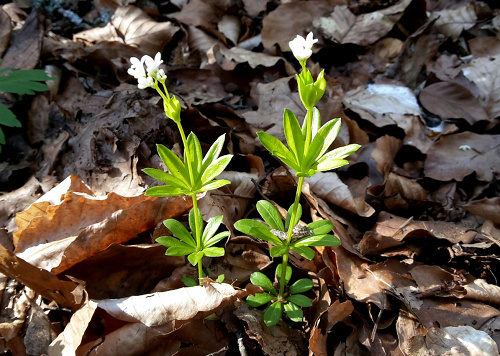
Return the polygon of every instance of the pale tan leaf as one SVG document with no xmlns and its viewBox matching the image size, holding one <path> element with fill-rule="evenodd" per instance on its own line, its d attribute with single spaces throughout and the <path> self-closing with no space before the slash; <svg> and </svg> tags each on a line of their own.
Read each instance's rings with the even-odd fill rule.
<svg viewBox="0 0 500 356">
<path fill-rule="evenodd" d="M 12 28 L 10 18 L 8 14 L 1 8 L 0 9 L 0 57 L 2 57 L 6 49 L 7 49 L 11 34 L 12 30 Z"/>
<path fill-rule="evenodd" d="M 273 56 L 263 53 L 255 52 L 238 47 L 233 47 L 229 49 L 223 48 L 225 47 L 220 47 L 220 53 L 225 57 L 238 63 L 243 63 L 248 62 L 251 68 L 255 68 L 260 65 L 267 67 L 271 67 L 275 65 L 278 61 L 283 60 L 283 57 Z"/>
<path fill-rule="evenodd" d="M 484 302 L 491 305 L 500 305 L 500 287 L 492 284 L 487 283 L 484 279 L 476 279 L 470 283 L 463 286 L 466 293 L 463 297 L 480 301 Z"/>
<path fill-rule="evenodd" d="M 463 132 L 461 133 L 445 136 L 433 144 L 428 151 L 424 166 L 424 175 L 430 178 L 442 181 L 456 180 L 461 181 L 468 175 L 475 172 L 478 180 L 485 181 L 490 181 L 500 170 L 500 156 L 498 152 L 500 145 L 500 135 L 481 135 L 471 132 Z"/>
<path fill-rule="evenodd" d="M 164 332 L 169 332 L 173 330 L 174 326 L 177 326 L 176 321 L 189 321 L 195 319 L 202 319 L 238 299 L 246 296 L 247 292 L 243 290 L 237 289 L 228 284 L 222 283 L 205 283 L 200 286 L 182 288 L 165 292 L 161 292 L 118 299 L 109 299 L 99 301 L 98 306 L 116 319 L 131 323 L 141 323 L 149 327 L 159 328 Z"/>
<path fill-rule="evenodd" d="M 412 0 L 404 0 L 398 2 L 394 5 L 381 10 L 356 16 L 350 11 L 348 5 L 336 6 L 334 12 L 328 17 L 321 17 L 313 21 L 313 26 L 325 34 L 325 36 L 341 43 L 351 43 L 365 46 L 377 41 L 382 37 L 386 35 L 399 20 Z"/>
<path fill-rule="evenodd" d="M 490 220 L 496 224 L 500 224 L 500 197 L 494 198 L 484 198 L 480 200 L 472 201 L 466 204 L 461 204 L 457 206 L 475 215 L 477 215 Z"/>
<path fill-rule="evenodd" d="M 91 300 L 89 300 L 78 310 L 71 316 L 70 322 L 66 326 L 63 332 L 58 335 L 49 346 L 49 355 L 72 356 L 76 354 L 76 350 L 80 345 L 86 330 L 94 314 L 97 307 L 97 303 Z"/>
<path fill-rule="evenodd" d="M 450 82 L 439 82 L 426 87 L 420 92 L 419 99 L 424 108 L 443 119 L 456 118 L 462 118 L 472 125 L 479 121 L 489 119 L 488 115 L 477 99 L 472 94 L 468 89 L 458 84 Z"/>
<path fill-rule="evenodd" d="M 365 195 L 369 182 L 369 178 L 366 177 L 356 184 L 348 185 L 342 182 L 336 173 L 330 172 L 319 172 L 309 178 L 306 178 L 306 182 L 310 185 L 310 190 L 322 199 L 341 208 L 345 209 L 353 213 L 366 217 L 373 215 L 375 211 L 370 205 L 365 202 Z"/>
<path fill-rule="evenodd" d="M 414 337 L 409 343 L 408 348 L 404 349 L 405 354 L 415 356 L 435 356 L 442 355 L 459 356 L 463 355 L 474 356 L 489 356 L 498 354 L 498 348 L 496 344 L 487 333 L 476 329 L 470 326 L 458 326 L 439 328 L 434 327 L 427 329 L 427 333 L 423 335 Z"/>
<path fill-rule="evenodd" d="M 437 19 L 435 25 L 441 32 L 448 36 L 453 40 L 457 40 L 460 36 L 463 30 L 471 29 L 476 23 L 477 19 L 474 2 L 465 2 L 460 6 L 453 9 L 447 9 L 432 12 L 429 20 Z"/>
<path fill-rule="evenodd" d="M 218 24 L 218 30 L 228 39 L 234 44 L 237 44 L 240 36 L 240 32 L 241 24 L 239 19 L 237 16 L 229 15 L 223 15 Z"/>
<path fill-rule="evenodd" d="M 500 56 L 490 57 L 473 59 L 469 65 L 465 67 L 462 71 L 465 77 L 475 83 L 479 91 L 479 96 L 478 98 L 489 115 L 490 119 L 492 120 L 500 116 Z"/>
</svg>

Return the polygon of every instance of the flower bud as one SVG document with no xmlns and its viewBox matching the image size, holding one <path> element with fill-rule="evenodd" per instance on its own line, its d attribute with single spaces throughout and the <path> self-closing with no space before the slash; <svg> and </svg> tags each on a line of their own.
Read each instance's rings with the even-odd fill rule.
<svg viewBox="0 0 500 356">
<path fill-rule="evenodd" d="M 180 119 L 181 108 L 179 100 L 174 96 L 172 96 L 172 97 L 166 100 L 164 100 L 164 109 L 167 116 L 177 123 L 180 123 L 181 117 Z"/>
<path fill-rule="evenodd" d="M 315 82 L 313 82 L 310 72 L 306 69 L 307 70 L 303 70 L 301 74 L 297 76 L 298 87 L 301 100 L 305 108 L 309 110 L 313 108 L 315 105 L 321 98 L 324 94 L 327 84 L 324 78 L 324 70 L 321 72 Z"/>
</svg>

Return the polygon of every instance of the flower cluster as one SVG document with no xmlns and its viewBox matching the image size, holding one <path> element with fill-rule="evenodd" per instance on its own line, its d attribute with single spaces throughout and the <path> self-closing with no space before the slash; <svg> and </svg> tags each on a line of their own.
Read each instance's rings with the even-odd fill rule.
<svg viewBox="0 0 500 356">
<path fill-rule="evenodd" d="M 161 55 L 158 51 L 154 59 L 147 55 L 143 56 L 140 60 L 135 57 L 130 57 L 131 66 L 128 70 L 128 73 L 138 80 L 138 85 L 139 89 L 144 89 L 148 87 L 154 87 L 158 81 L 163 82 L 165 81 L 167 77 L 163 69 L 158 68 L 163 62 Z M 144 65 L 147 65 L 145 70 Z"/>
</svg>

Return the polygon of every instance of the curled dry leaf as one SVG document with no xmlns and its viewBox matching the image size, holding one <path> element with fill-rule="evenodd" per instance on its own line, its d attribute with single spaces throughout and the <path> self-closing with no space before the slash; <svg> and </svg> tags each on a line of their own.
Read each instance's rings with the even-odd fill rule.
<svg viewBox="0 0 500 356">
<path fill-rule="evenodd" d="M 494 57 L 480 58 L 473 59 L 468 66 L 464 67 L 462 71 L 465 77 L 473 82 L 477 87 L 479 91 L 479 99 L 489 116 L 490 120 L 493 120 L 500 116 L 500 59 L 499 55 Z"/>
<path fill-rule="evenodd" d="M 472 201 L 466 204 L 462 205 L 457 205 L 461 208 L 475 215 L 482 217 L 491 221 L 496 224 L 500 224 L 500 197 L 494 198 L 484 198 L 480 200 Z"/>
<path fill-rule="evenodd" d="M 238 63 L 248 63 L 251 68 L 255 68 L 260 65 L 267 67 L 271 67 L 275 65 L 278 61 L 283 60 L 283 57 L 273 56 L 263 53 L 255 52 L 245 49 L 238 47 L 233 47 L 229 49 L 220 46 L 220 53 L 225 57 Z"/>
<path fill-rule="evenodd" d="M 10 38 L 12 30 L 12 28 L 10 18 L 8 14 L 1 8 L 0 9 L 0 57 L 2 57 L 4 53 L 7 48 Z"/>
<path fill-rule="evenodd" d="M 228 39 L 234 44 L 237 44 L 240 36 L 240 32 L 241 24 L 239 18 L 235 16 L 231 15 L 224 15 L 218 23 L 218 30 Z"/>
<path fill-rule="evenodd" d="M 442 137 L 430 147 L 424 165 L 424 173 L 427 177 L 438 180 L 445 181 L 453 180 L 461 181 L 468 175 L 475 172 L 478 180 L 485 181 L 490 181 L 500 170 L 500 157 L 499 153 L 500 141 L 500 135 L 481 135 L 471 132 L 464 132 Z M 464 146 L 466 149 L 459 149 Z"/>
<path fill-rule="evenodd" d="M 364 254 L 374 254 L 395 246 L 403 245 L 405 238 L 416 238 L 433 236 L 439 239 L 443 239 L 447 240 L 453 244 L 460 242 L 465 243 L 469 243 L 473 240 L 477 233 L 464 226 L 460 226 L 453 223 L 438 221 L 423 221 L 413 220 L 413 218 L 407 219 L 390 214 L 386 212 L 380 212 L 376 225 L 371 230 L 366 232 L 359 244 L 360 251 Z"/>
<path fill-rule="evenodd" d="M 334 12 L 329 15 L 331 16 L 317 18 L 313 23 L 314 27 L 318 29 L 327 37 L 343 44 L 350 43 L 365 46 L 377 41 L 382 37 L 386 35 L 399 20 L 412 0 L 403 0 L 385 9 L 364 14 L 357 16 L 350 11 L 348 5 L 335 6 Z"/>
<path fill-rule="evenodd" d="M 157 52 L 161 52 L 172 37 L 179 29 L 170 22 L 157 22 L 150 18 L 144 11 L 137 7 L 131 5 L 118 7 L 107 26 L 100 28 L 98 27 L 90 30 L 84 31 L 74 35 L 74 40 L 81 40 L 93 43 L 100 42 L 117 41 L 132 46 L 138 47 L 142 53 L 152 56 Z"/>
<path fill-rule="evenodd" d="M 472 28 L 475 24 L 477 20 L 474 3 L 466 2 L 455 8 L 432 12 L 429 20 L 436 20 L 435 25 L 441 32 L 450 37 L 454 41 L 458 39 L 463 31 Z"/>
<path fill-rule="evenodd" d="M 483 120 L 489 120 L 489 116 L 478 100 L 468 89 L 458 84 L 450 82 L 440 82 L 429 85 L 420 92 L 419 99 L 424 108 L 443 119 L 456 118 L 462 118 L 472 125 L 477 122 Z"/>
<path fill-rule="evenodd" d="M 196 319 L 202 319 L 238 299 L 246 296 L 247 292 L 243 290 L 237 289 L 228 284 L 222 283 L 206 283 L 200 286 L 182 288 L 165 292 L 161 292 L 118 299 L 109 299 L 99 301 L 98 306 L 116 319 L 131 323 L 141 323 L 149 327 L 153 327 L 164 332 L 169 332 L 184 322 L 190 321 Z"/>
</svg>

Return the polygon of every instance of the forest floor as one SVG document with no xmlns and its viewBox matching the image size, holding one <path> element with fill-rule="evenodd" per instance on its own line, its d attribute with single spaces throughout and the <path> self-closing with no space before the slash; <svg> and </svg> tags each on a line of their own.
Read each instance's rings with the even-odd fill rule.
<svg viewBox="0 0 500 356">
<path fill-rule="evenodd" d="M 500 5 L 497 1 L 419 0 L 316 0 L 312 1 L 224 0 L 126 1 L 20 0 L 0 3 L 0 68 L 45 69 L 55 80 L 48 82 L 50 90 L 31 96 L 0 93 L 0 100 L 21 120 L 22 128 L 2 127 L 7 139 L 0 155 L 0 352 L 13 355 L 398 355 L 494 355 L 500 345 L 500 185 Z M 303 222 L 330 219 L 342 246 L 318 248 L 312 261 L 292 253 L 293 279 L 311 278 L 315 285 L 308 295 L 314 305 L 305 309 L 302 323 L 283 321 L 270 328 L 263 323 L 263 308 L 249 309 L 244 298 L 257 290 L 249 285 L 249 275 L 258 270 L 272 278 L 280 258 L 269 257 L 270 243 L 240 234 L 233 224 L 243 218 L 257 218 L 256 202 L 265 198 L 283 212 L 293 203 L 297 178 L 259 143 L 256 133 L 262 130 L 283 140 L 283 111 L 290 108 L 301 121 L 305 114 L 298 95 L 295 75 L 300 68 L 289 48 L 288 41 L 311 32 L 319 39 L 307 64 L 315 77 L 324 68 L 328 86 L 318 106 L 323 121 L 341 117 L 342 127 L 332 148 L 354 143 L 362 147 L 348 158 L 349 165 L 308 178 L 302 190 Z M 152 198 L 143 194 L 147 188 L 160 184 L 141 171 L 146 167 L 165 169 L 155 147 L 160 143 L 181 155 L 181 138 L 174 122 L 165 117 L 160 97 L 152 89 L 138 89 L 136 80 L 127 73 L 131 57 L 162 53 L 169 91 L 182 102 L 182 123 L 187 133 L 195 132 L 204 151 L 222 134 L 227 135 L 223 154 L 235 155 L 221 176 L 232 184 L 199 197 L 204 220 L 220 215 L 231 236 L 217 244 L 226 250 L 224 258 L 204 258 L 203 265 L 213 279 L 224 273 L 224 284 L 207 279 L 202 286 L 184 288 L 183 276 L 197 277 L 197 270 L 183 257 L 165 256 L 166 247 L 154 242 L 157 237 L 170 233 L 161 222 L 172 217 L 185 223 L 193 202 L 185 197 Z"/>
</svg>

